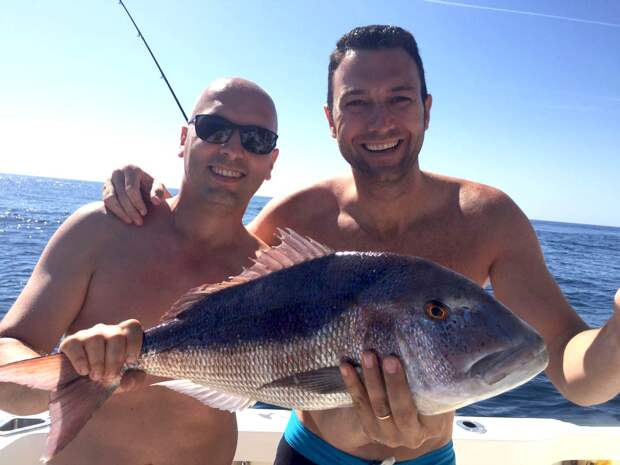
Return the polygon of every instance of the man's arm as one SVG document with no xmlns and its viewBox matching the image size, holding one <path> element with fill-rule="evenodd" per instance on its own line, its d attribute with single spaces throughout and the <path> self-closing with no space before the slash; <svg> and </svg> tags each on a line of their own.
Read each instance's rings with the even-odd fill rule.
<svg viewBox="0 0 620 465">
<path fill-rule="evenodd" d="M 504 194 L 497 198 L 493 216 L 495 236 L 494 240 L 495 256 L 490 271 L 491 281 L 496 297 L 537 330 L 545 340 L 549 351 L 550 359 L 546 374 L 559 391 L 569 400 L 580 405 L 590 405 L 604 402 L 616 396 L 620 391 L 620 339 L 620 297 L 617 293 L 615 314 L 602 329 L 590 329 L 569 304 L 546 267 L 540 246 L 535 233 L 529 221 L 516 205 Z"/>
<path fill-rule="evenodd" d="M 14 304 L 0 323 L 0 365 L 50 352 L 77 316 L 83 304 L 94 268 L 96 255 L 101 243 L 101 229 L 98 221 L 93 221 L 93 207 L 84 207 L 76 212 L 61 226 L 48 243 L 27 284 Z M 45 410 L 47 406 L 47 392 L 34 390 L 7 383 L 0 383 L 0 409 L 20 414 L 27 414 Z"/>
<path fill-rule="evenodd" d="M 47 409 L 49 394 L 47 391 L 26 388 L 26 387 L 11 383 L 0 383 L 0 409 L 18 415 L 29 415 L 41 412 Z M 0 365 L 35 357 L 41 355 L 22 342 L 16 339 L 5 337 L 0 337 Z"/>
</svg>

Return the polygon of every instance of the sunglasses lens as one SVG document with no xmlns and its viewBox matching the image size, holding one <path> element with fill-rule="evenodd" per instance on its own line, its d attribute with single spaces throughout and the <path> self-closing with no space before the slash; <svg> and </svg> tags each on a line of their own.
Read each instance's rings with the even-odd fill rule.
<svg viewBox="0 0 620 465">
<path fill-rule="evenodd" d="M 208 117 L 197 117 L 195 124 L 196 134 L 203 140 L 210 143 L 219 144 L 227 142 L 230 138 L 234 129 L 232 126 L 225 121 L 207 116 Z"/>
<path fill-rule="evenodd" d="M 263 155 L 269 154 L 275 147 L 277 136 L 273 133 L 265 129 L 258 127 L 253 127 L 249 128 L 247 127 L 242 129 L 240 133 L 241 137 L 241 143 L 244 148 L 249 151 L 256 154 Z"/>
<path fill-rule="evenodd" d="M 216 115 L 196 115 L 192 122 L 194 122 L 196 134 L 204 141 L 215 144 L 222 144 L 227 142 L 231 137 L 235 129 L 239 129 L 241 145 L 248 151 L 260 155 L 265 155 L 271 153 L 275 147 L 277 139 L 277 135 L 267 129 L 256 126 L 239 126 L 223 118 Z"/>
</svg>

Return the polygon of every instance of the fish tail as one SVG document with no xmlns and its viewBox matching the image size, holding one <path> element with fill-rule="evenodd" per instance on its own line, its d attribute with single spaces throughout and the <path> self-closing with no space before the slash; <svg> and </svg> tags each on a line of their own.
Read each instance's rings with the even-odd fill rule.
<svg viewBox="0 0 620 465">
<path fill-rule="evenodd" d="M 9 382 L 33 388 L 51 391 L 80 377 L 80 376 L 74 369 L 68 358 L 63 354 L 56 354 L 54 355 L 38 357 L 15 362 L 0 366 L 0 382 Z"/>
<path fill-rule="evenodd" d="M 11 363 L 0 367 L 0 382 L 11 382 L 32 388 L 50 391 L 49 411 L 51 418 L 50 432 L 47 439 L 45 453 L 43 460 L 48 461 L 64 448 L 79 432 L 96 411 L 119 386 L 119 382 L 96 382 L 87 377 L 79 375 L 74 369 L 69 360 L 62 354 L 55 354 Z"/>
<path fill-rule="evenodd" d="M 104 382 L 96 382 L 87 377 L 80 377 L 50 393 L 49 409 L 51 418 L 50 432 L 47 439 L 44 460 L 49 460 L 59 452 L 75 437 L 96 411 L 118 387 L 120 383 Z"/>
</svg>

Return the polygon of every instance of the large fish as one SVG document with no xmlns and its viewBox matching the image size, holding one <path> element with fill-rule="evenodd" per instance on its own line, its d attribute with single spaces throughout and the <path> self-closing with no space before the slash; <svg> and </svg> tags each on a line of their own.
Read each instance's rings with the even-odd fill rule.
<svg viewBox="0 0 620 465">
<path fill-rule="evenodd" d="M 257 401 L 304 410 L 327 409 L 352 405 L 337 367 L 345 359 L 358 367 L 362 350 L 373 350 L 380 356 L 394 354 L 402 360 L 417 408 L 424 414 L 439 414 L 500 393 L 527 381 L 545 368 L 549 359 L 543 341 L 537 333 L 475 283 L 452 271 L 425 259 L 386 253 L 337 252 L 288 230 L 281 233 L 282 244 L 263 253 L 252 267 L 225 283 L 190 290 L 165 316 L 161 324 L 146 331 L 138 363 L 126 367 L 174 379 L 157 384 L 194 397 L 210 406 L 233 411 L 248 407 Z M 62 353 L 15 363 L 0 367 L 0 379 L 51 391 L 50 400 L 52 423 L 46 454 L 48 459 L 64 447 L 77 433 L 93 413 L 118 386 L 118 382 L 98 383 L 77 374 Z"/>
</svg>

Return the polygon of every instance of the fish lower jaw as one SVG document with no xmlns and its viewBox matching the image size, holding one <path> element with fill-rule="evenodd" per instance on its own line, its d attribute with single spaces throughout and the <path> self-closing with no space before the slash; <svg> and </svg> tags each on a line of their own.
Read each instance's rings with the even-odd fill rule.
<svg viewBox="0 0 620 465">
<path fill-rule="evenodd" d="M 502 386 L 491 390 L 487 389 L 477 389 L 478 394 L 474 395 L 465 395 L 456 398 L 452 398 L 448 395 L 440 394 L 436 394 L 433 396 L 424 396 L 417 393 L 414 397 L 416 407 L 420 414 L 427 416 L 444 414 L 470 405 L 480 401 L 485 400 L 500 394 L 512 388 Z"/>
<path fill-rule="evenodd" d="M 452 412 L 458 408 L 467 405 L 476 401 L 474 400 L 460 398 L 452 399 L 448 396 L 442 395 L 446 393 L 431 395 L 426 395 L 416 392 L 414 395 L 414 400 L 416 407 L 420 414 L 427 416 L 443 414 L 443 413 Z"/>
<path fill-rule="evenodd" d="M 531 373 L 534 373 L 532 377 L 544 369 L 545 369 L 548 363 L 548 354 L 544 346 L 537 350 L 532 350 L 532 348 L 527 346 L 503 350 L 486 356 L 476 362 L 470 367 L 470 371 L 472 378 L 477 378 L 489 386 L 502 385 L 506 384 L 505 379 L 516 380 L 524 378 L 529 378 Z"/>
<path fill-rule="evenodd" d="M 510 372 L 503 372 L 491 373 L 480 377 L 481 382 L 488 386 L 493 388 L 494 395 L 512 389 L 529 381 L 541 372 L 545 368 L 539 364 L 531 363 L 518 369 Z"/>
<path fill-rule="evenodd" d="M 422 415 L 435 415 L 449 412 L 498 395 L 526 383 L 532 379 L 546 367 L 548 360 L 546 350 L 540 355 L 518 369 L 514 369 L 510 372 L 504 371 L 495 371 L 490 377 L 493 383 L 489 383 L 482 374 L 473 375 L 468 381 L 464 381 L 458 389 L 459 395 L 455 396 L 446 391 L 432 392 L 425 394 L 424 391 L 413 388 L 416 407 Z"/>
</svg>

